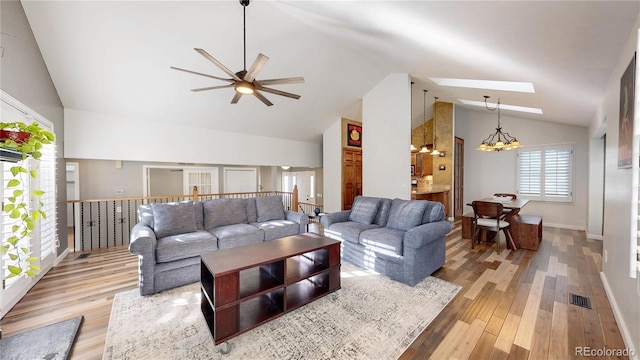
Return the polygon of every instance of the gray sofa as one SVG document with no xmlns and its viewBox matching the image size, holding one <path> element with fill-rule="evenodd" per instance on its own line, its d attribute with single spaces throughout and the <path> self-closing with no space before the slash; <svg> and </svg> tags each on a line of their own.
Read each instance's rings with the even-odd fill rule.
<svg viewBox="0 0 640 360">
<path fill-rule="evenodd" d="M 320 218 L 326 236 L 342 241 L 342 257 L 347 261 L 359 266 L 376 271 L 393 279 L 412 286 L 416 284 L 444 265 L 445 261 L 445 237 L 452 227 L 446 219 L 443 204 L 425 200 L 407 200 L 357 196 L 351 210 L 330 213 Z"/>
<path fill-rule="evenodd" d="M 141 295 L 147 295 L 172 288 L 199 281 L 200 277 L 200 254 L 279 238 L 305 232 L 309 219 L 307 215 L 284 210 L 282 195 L 242 199 L 215 199 L 202 202 L 158 203 L 142 205 L 138 208 L 139 222 L 131 230 L 129 252 L 139 256 L 139 286 Z"/>
</svg>

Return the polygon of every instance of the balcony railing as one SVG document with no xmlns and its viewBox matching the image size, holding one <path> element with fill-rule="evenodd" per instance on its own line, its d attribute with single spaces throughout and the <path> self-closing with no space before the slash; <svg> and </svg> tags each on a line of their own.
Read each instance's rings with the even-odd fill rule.
<svg viewBox="0 0 640 360">
<path fill-rule="evenodd" d="M 304 207 L 306 214 L 312 214 L 316 205 L 305 203 L 303 207 L 298 201 L 298 190 L 295 185 L 292 192 L 272 191 L 210 194 L 198 194 L 197 186 L 193 188 L 193 194 L 146 197 L 117 198 L 89 200 L 70 200 L 66 202 L 71 205 L 73 224 L 72 231 L 74 251 L 79 252 L 124 245 L 129 245 L 130 231 L 138 221 L 137 210 L 141 204 L 178 202 L 191 200 L 196 201 L 204 201 L 212 199 L 229 198 L 246 198 L 276 195 L 282 195 L 284 209 L 301 212 Z M 309 206 L 313 206 L 310 211 L 306 211 Z"/>
</svg>

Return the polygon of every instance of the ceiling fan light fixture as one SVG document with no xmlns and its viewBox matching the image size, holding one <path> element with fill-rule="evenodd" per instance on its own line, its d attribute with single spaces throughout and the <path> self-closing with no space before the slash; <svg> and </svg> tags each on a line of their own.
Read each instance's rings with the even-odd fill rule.
<svg viewBox="0 0 640 360">
<path fill-rule="evenodd" d="M 236 92 L 247 95 L 249 94 L 253 94 L 255 90 L 255 86 L 251 83 L 243 80 L 238 82 L 234 85 Z"/>
</svg>

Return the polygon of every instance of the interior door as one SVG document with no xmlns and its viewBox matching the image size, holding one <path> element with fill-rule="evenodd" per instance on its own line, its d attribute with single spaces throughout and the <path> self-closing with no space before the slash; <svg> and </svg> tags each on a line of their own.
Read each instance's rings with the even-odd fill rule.
<svg viewBox="0 0 640 360">
<path fill-rule="evenodd" d="M 362 194 L 362 150 L 359 149 L 343 148 L 342 191 L 342 209 L 347 210 L 351 209 L 355 197 Z"/>
<path fill-rule="evenodd" d="M 463 198 L 464 188 L 464 140 L 455 136 L 454 164 L 454 218 L 459 219 L 462 217 L 464 208 L 464 202 Z"/>
<path fill-rule="evenodd" d="M 185 168 L 183 171 L 183 178 L 184 194 L 189 194 L 193 192 L 193 187 L 196 186 L 199 194 L 214 194 L 219 193 L 218 167 L 212 168 Z"/>
</svg>

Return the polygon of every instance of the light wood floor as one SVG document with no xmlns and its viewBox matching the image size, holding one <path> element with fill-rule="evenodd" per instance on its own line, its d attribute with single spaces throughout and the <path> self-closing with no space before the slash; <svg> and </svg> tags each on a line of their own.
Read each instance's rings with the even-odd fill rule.
<svg viewBox="0 0 640 360">
<path fill-rule="evenodd" d="M 433 275 L 463 286 L 462 290 L 404 353 L 400 359 L 437 359 L 460 358 L 487 359 L 515 358 L 520 359 L 560 359 L 575 358 L 574 347 L 624 349 L 624 344 L 600 280 L 602 243 L 598 241 L 587 240 L 583 232 L 549 228 L 544 228 L 542 245 L 538 251 L 504 251 L 498 256 L 493 247 L 482 244 L 471 250 L 470 241 L 460 238 L 460 222 L 456 222 L 452 231 L 447 237 L 447 263 Z M 101 359 L 114 294 L 137 287 L 137 258 L 129 254 L 125 246 L 92 252 L 85 258 L 79 258 L 79 253 L 70 254 L 66 259 L 48 273 L 1 321 L 4 337 L 80 315 L 86 316 L 72 353 L 72 359 Z M 569 293 L 589 297 L 592 310 L 569 304 Z"/>
</svg>

